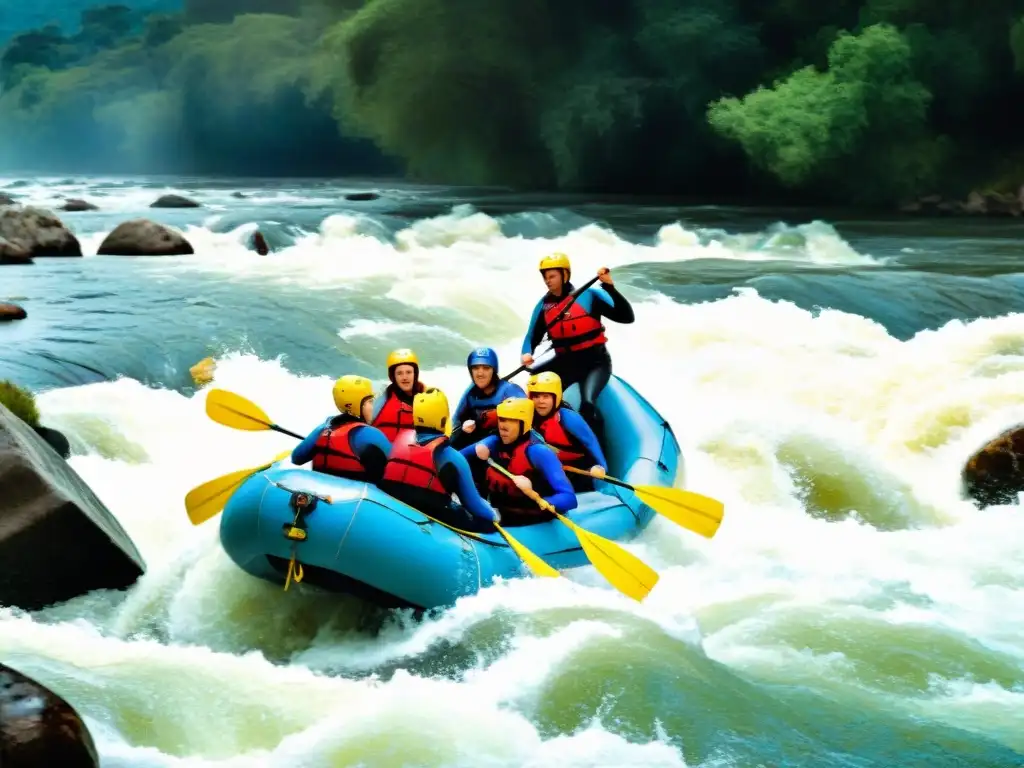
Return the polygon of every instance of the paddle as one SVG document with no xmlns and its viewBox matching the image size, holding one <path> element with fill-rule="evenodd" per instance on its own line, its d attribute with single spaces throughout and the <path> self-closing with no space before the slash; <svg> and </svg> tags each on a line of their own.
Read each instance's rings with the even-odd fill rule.
<svg viewBox="0 0 1024 768">
<path fill-rule="evenodd" d="M 649 593 L 658 580 L 660 576 L 641 560 L 610 540 L 580 528 L 576 523 L 558 512 L 553 506 L 531 489 L 523 492 L 543 509 L 551 513 L 575 534 L 592 565 L 617 589 L 624 594 L 638 601 L 642 601 Z M 515 477 L 508 471 L 488 457 L 488 464 L 511 479 Z"/>
<path fill-rule="evenodd" d="M 494 522 L 494 527 L 506 541 L 512 549 L 530 569 L 535 575 L 545 577 L 560 577 L 560 573 L 523 545 L 498 524 Z"/>
<path fill-rule="evenodd" d="M 240 486 L 251 475 L 266 469 L 282 459 L 290 456 L 291 451 L 285 451 L 275 457 L 272 461 L 257 467 L 235 471 L 204 483 L 188 492 L 185 497 L 185 504 L 188 515 L 193 525 L 199 525 L 219 513 L 227 500 Z"/>
<path fill-rule="evenodd" d="M 660 514 L 679 525 L 707 538 L 713 538 L 722 521 L 725 506 L 718 500 L 692 492 L 680 489 L 657 486 L 634 486 L 612 477 L 598 477 L 589 471 L 563 465 L 565 471 L 588 476 L 631 490 L 646 504 Z"/>
<path fill-rule="evenodd" d="M 274 430 L 302 440 L 302 436 L 273 424 L 267 414 L 255 404 L 240 395 L 221 389 L 213 389 L 208 392 L 206 413 L 211 419 L 226 426 L 249 431 Z M 188 499 L 193 498 L 192 505 L 197 507 L 196 517 L 203 515 L 195 524 L 203 522 L 221 509 L 225 500 L 250 474 L 265 469 L 268 465 L 254 469 L 238 471 L 209 482 L 193 490 L 186 498 L 186 505 L 191 519 L 194 515 Z M 509 545 L 534 573 L 540 576 L 556 577 L 561 574 L 519 542 L 499 526 L 495 525 L 496 530 L 500 533 Z M 286 452 L 275 461 L 290 453 Z"/>
<path fill-rule="evenodd" d="M 212 389 L 207 392 L 206 413 L 213 421 L 232 428 L 249 431 L 272 430 L 302 440 L 306 437 L 285 429 L 274 423 L 270 419 L 259 407 L 244 397 L 222 389 Z"/>
</svg>

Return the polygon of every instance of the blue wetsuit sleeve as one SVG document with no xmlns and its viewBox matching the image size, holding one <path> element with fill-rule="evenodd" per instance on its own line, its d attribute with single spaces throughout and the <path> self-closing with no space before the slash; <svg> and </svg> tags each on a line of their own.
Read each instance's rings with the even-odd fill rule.
<svg viewBox="0 0 1024 768">
<path fill-rule="evenodd" d="M 579 440 L 589 453 L 596 463 L 607 470 L 607 461 L 595 434 L 583 418 L 575 411 L 562 409 L 559 415 L 563 426 L 568 433 Z"/>
<path fill-rule="evenodd" d="M 371 449 L 377 449 L 387 456 L 391 449 L 391 445 L 384 433 L 375 427 L 367 425 L 364 425 L 352 431 L 350 441 L 354 453 L 362 458 L 363 453 Z"/>
<path fill-rule="evenodd" d="M 365 468 L 369 481 L 376 483 L 382 477 L 387 458 L 391 449 L 391 444 L 383 433 L 375 427 L 367 425 L 363 425 L 350 432 L 350 443 L 353 451 Z"/>
<path fill-rule="evenodd" d="M 533 350 L 537 347 L 542 339 L 545 330 L 540 322 L 543 303 L 543 298 L 536 305 L 531 316 L 521 351 L 522 354 L 532 354 Z"/>
<path fill-rule="evenodd" d="M 469 419 L 471 415 L 468 403 L 468 396 L 474 385 L 470 385 L 465 391 L 458 402 L 457 406 L 453 412 L 454 416 L 454 421 L 453 428 L 460 426 L 465 421 Z"/>
<path fill-rule="evenodd" d="M 327 421 L 317 426 L 293 451 L 291 455 L 291 461 L 294 465 L 300 466 L 308 462 L 313 458 L 315 442 L 323 429 L 328 422 Z"/>
<path fill-rule="evenodd" d="M 553 505 L 557 511 L 563 514 L 577 507 L 578 503 L 577 497 L 553 450 L 543 445 L 530 445 L 527 451 L 529 460 L 535 469 L 544 476 L 553 491 L 551 495 L 543 498 L 549 503 Z"/>
<path fill-rule="evenodd" d="M 578 299 L 585 310 L 597 316 L 606 318 L 614 322 L 629 324 L 635 321 L 633 309 L 626 298 L 612 285 L 603 285 L 599 287 L 591 287 Z"/>
<path fill-rule="evenodd" d="M 466 446 L 458 451 L 462 456 L 468 460 L 479 460 L 475 453 L 477 445 L 485 445 L 492 453 L 495 449 L 499 438 L 497 435 L 491 435 L 473 444 Z"/>
<path fill-rule="evenodd" d="M 453 477 L 455 481 L 455 488 L 446 487 L 446 491 L 457 494 L 463 507 L 476 517 L 488 521 L 493 521 L 495 517 L 494 510 L 480 495 L 473 481 L 469 464 L 460 452 L 447 445 L 438 458 L 438 468 L 439 474 L 442 478 Z M 455 471 L 451 473 L 444 472 L 447 466 Z"/>
</svg>

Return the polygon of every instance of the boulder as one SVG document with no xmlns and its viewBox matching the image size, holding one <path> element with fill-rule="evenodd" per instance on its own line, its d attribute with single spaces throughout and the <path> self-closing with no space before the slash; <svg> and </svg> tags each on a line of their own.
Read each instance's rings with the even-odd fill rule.
<svg viewBox="0 0 1024 768">
<path fill-rule="evenodd" d="M 179 195 L 172 194 L 162 196 L 150 205 L 151 208 L 196 208 L 201 207 L 200 203 L 194 201 Z"/>
<path fill-rule="evenodd" d="M 0 322 L 24 319 L 28 316 L 26 312 L 22 307 L 11 303 L 0 302 Z"/>
<path fill-rule="evenodd" d="M 989 506 L 1015 503 L 1019 492 L 1024 491 L 1024 425 L 1018 425 L 1007 430 L 986 444 L 970 457 L 963 468 L 961 477 L 965 494 L 981 508 Z"/>
<path fill-rule="evenodd" d="M 253 236 L 252 241 L 254 249 L 259 255 L 268 255 L 270 248 L 265 238 L 261 232 L 257 231 Z"/>
<path fill-rule="evenodd" d="M 0 211 L 0 238 L 25 250 L 30 257 L 82 257 L 82 252 L 79 241 L 63 222 L 50 211 L 34 207 L 2 207 Z"/>
<path fill-rule="evenodd" d="M 64 205 L 62 206 L 61 210 L 68 212 L 81 212 L 99 210 L 98 206 L 85 200 L 74 198 L 65 201 Z"/>
<path fill-rule="evenodd" d="M 80 716 L 68 702 L 41 684 L 16 670 L 0 663 L 0 767 L 5 768 L 40 768 L 46 766 L 65 768 L 98 768 L 99 760 L 92 737 Z"/>
<path fill-rule="evenodd" d="M 17 201 L 12 197 L 8 194 L 4 193 L 0 193 L 0 206 L 4 206 L 17 205 Z"/>
<path fill-rule="evenodd" d="M 195 253 L 193 247 L 180 232 L 162 224 L 145 219 L 136 219 L 121 223 L 105 238 L 98 250 L 99 255 L 155 256 L 176 255 L 187 255 Z"/>
<path fill-rule="evenodd" d="M 345 200 L 350 201 L 371 201 L 379 199 L 379 193 L 366 191 L 368 192 L 361 192 L 349 193 L 345 195 Z"/>
<path fill-rule="evenodd" d="M 145 563 L 135 546 L 116 519 L 81 478 L 33 429 L 0 404 L 0 564 L 0 603 L 35 610 L 99 589 L 123 589 L 132 585 L 145 571 Z"/>
<path fill-rule="evenodd" d="M 1 237 L 0 238 L 0 265 L 29 264 L 34 263 L 29 250 L 24 245 L 13 243 Z"/>
<path fill-rule="evenodd" d="M 69 458 L 71 453 L 70 442 L 66 436 L 58 430 L 39 425 L 32 427 L 37 434 L 59 455 L 64 459 Z"/>
</svg>

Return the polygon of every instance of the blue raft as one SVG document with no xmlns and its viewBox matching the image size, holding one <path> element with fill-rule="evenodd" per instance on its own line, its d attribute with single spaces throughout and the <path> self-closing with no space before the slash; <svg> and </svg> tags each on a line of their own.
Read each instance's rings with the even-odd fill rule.
<svg viewBox="0 0 1024 768">
<path fill-rule="evenodd" d="M 285 583 L 292 557 L 302 565 L 303 581 L 332 591 L 354 594 L 384 607 L 425 609 L 446 606 L 491 584 L 495 579 L 530 575 L 528 570 L 499 534 L 460 533 L 435 521 L 369 484 L 334 477 L 302 468 L 284 468 L 276 465 L 249 478 L 229 499 L 221 516 L 220 539 L 226 554 L 248 574 L 276 583 Z M 610 475 L 634 485 L 673 486 L 682 467 L 680 448 L 669 424 L 625 381 L 613 375 L 596 403 L 611 438 L 604 447 Z M 579 506 L 566 515 L 583 528 L 615 541 L 638 536 L 656 514 L 631 491 L 597 481 L 595 491 L 579 494 Z M 555 520 L 508 529 L 522 544 L 556 568 L 567 569 L 589 564 L 574 533 L 565 524 Z M 286 536 L 296 518 L 293 502 L 295 491 L 323 497 L 302 519 L 305 535 L 300 541 Z M 573 406 L 578 405 L 578 387 L 572 386 L 564 397 Z"/>
</svg>

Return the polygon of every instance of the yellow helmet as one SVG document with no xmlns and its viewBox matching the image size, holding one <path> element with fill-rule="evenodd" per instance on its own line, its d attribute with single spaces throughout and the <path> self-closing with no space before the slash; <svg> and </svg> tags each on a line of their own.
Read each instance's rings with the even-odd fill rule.
<svg viewBox="0 0 1024 768">
<path fill-rule="evenodd" d="M 389 371 L 394 367 L 401 364 L 409 364 L 419 368 L 419 362 L 417 356 L 411 349 L 404 348 L 392 351 L 388 356 L 386 366 Z"/>
<path fill-rule="evenodd" d="M 527 389 L 527 394 L 540 393 L 548 393 L 554 395 L 554 407 L 558 408 L 562 401 L 563 390 L 560 377 L 557 373 L 550 371 L 533 374 L 528 380 Z"/>
<path fill-rule="evenodd" d="M 361 418 L 361 409 L 363 401 L 368 397 L 373 397 L 374 393 L 371 381 L 364 377 L 356 375 L 346 375 L 337 379 L 333 388 L 333 398 L 339 412 L 358 418 Z"/>
<path fill-rule="evenodd" d="M 542 274 L 545 270 L 552 269 L 564 269 L 566 272 L 566 280 L 571 276 L 571 267 L 569 259 L 566 254 L 560 252 L 556 252 L 543 257 L 539 264 L 539 270 Z"/>
<path fill-rule="evenodd" d="M 421 393 L 416 394 L 413 399 L 413 422 L 415 427 L 435 430 L 445 432 L 449 421 L 449 403 L 443 391 L 432 387 Z"/>
<path fill-rule="evenodd" d="M 528 432 L 532 429 L 534 416 L 534 403 L 528 398 L 508 398 L 500 403 L 497 407 L 496 414 L 499 419 L 513 419 L 521 421 L 523 425 L 522 433 L 524 434 Z"/>
</svg>

